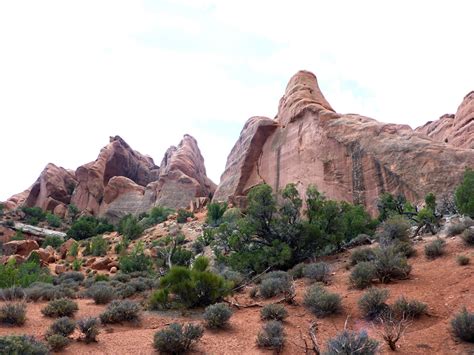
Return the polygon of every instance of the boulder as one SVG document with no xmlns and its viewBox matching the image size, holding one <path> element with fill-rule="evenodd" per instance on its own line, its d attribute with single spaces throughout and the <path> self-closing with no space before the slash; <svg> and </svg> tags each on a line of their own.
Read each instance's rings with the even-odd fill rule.
<svg viewBox="0 0 474 355">
<path fill-rule="evenodd" d="M 70 238 L 60 246 L 59 250 L 59 254 L 61 259 L 65 259 L 72 247 L 76 242 L 73 238 Z"/>
<path fill-rule="evenodd" d="M 58 275 L 59 275 L 67 271 L 66 265 L 62 264 L 56 264 L 54 270 L 54 272 Z"/>
<path fill-rule="evenodd" d="M 262 117 L 252 117 L 246 124 L 229 156 L 213 201 L 228 201 L 239 207 L 245 204 L 245 196 L 252 187 L 265 182 L 277 191 L 294 182 L 302 197 L 308 185 L 313 184 L 329 198 L 364 205 L 372 215 L 377 215 L 377 201 L 381 193 L 404 194 L 410 202 L 421 203 L 428 192 L 439 194 L 451 191 L 458 185 L 466 167 L 474 167 L 474 151 L 463 149 L 434 140 L 421 133 L 416 132 L 406 125 L 382 123 L 370 118 L 354 114 L 337 114 L 321 92 L 315 75 L 301 70 L 290 80 L 285 93 L 280 101 L 278 113 L 274 120 Z"/>
<path fill-rule="evenodd" d="M 19 255 L 25 257 L 29 255 L 31 251 L 39 249 L 38 243 L 34 240 L 15 240 L 3 244 L 3 253 L 8 256 L 9 255 Z"/>
<path fill-rule="evenodd" d="M 96 258 L 96 260 L 90 265 L 91 269 L 98 270 L 109 270 L 109 264 L 113 261 L 107 256 L 104 257 Z"/>
</svg>

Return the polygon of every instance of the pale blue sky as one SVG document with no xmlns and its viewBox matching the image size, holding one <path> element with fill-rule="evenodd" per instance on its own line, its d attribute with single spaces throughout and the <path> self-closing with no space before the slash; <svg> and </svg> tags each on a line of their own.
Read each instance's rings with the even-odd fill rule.
<svg viewBox="0 0 474 355">
<path fill-rule="evenodd" d="M 158 165 L 168 145 L 177 145 L 185 132 L 196 137 L 205 159 L 209 176 L 218 184 L 226 159 L 245 121 L 253 115 L 275 116 L 279 100 L 290 77 L 301 68 L 314 72 L 327 99 L 338 112 L 363 114 L 387 122 L 407 123 L 415 127 L 446 113 L 455 112 L 464 95 L 474 88 L 472 33 L 471 28 L 473 8 L 470 1 L 318 1 L 194 0 L 152 1 L 92 0 L 78 1 L 62 0 L 26 1 L 0 1 L 0 148 L 1 152 L 0 201 L 28 187 L 48 162 L 74 169 L 81 164 L 94 160 L 111 135 L 120 135 L 135 149 L 152 156 Z"/>
</svg>

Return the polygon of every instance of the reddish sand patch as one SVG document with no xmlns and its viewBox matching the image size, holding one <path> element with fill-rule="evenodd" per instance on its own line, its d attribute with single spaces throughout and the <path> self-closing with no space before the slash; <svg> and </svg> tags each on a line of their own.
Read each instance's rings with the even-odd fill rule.
<svg viewBox="0 0 474 355">
<path fill-rule="evenodd" d="M 448 239 L 445 256 L 432 261 L 427 261 L 423 254 L 424 241 L 417 245 L 418 255 L 409 261 L 413 268 L 410 279 L 381 286 L 390 289 L 390 303 L 401 295 L 427 302 L 429 314 L 413 322 L 399 343 L 398 354 L 472 354 L 474 348 L 472 344 L 457 341 L 450 334 L 449 319 L 465 305 L 474 312 L 474 265 L 460 266 L 456 264 L 456 256 L 462 253 L 474 257 L 474 249 L 468 249 L 457 239 Z M 296 285 L 298 306 L 287 306 L 290 316 L 284 324 L 287 338 L 283 354 L 302 354 L 300 332 L 307 338 L 307 331 L 311 321 L 316 320 L 318 327 L 317 337 L 324 350 L 327 338 L 332 337 L 343 328 L 345 320 L 349 316 L 348 326 L 352 329 L 366 329 L 372 336 L 381 339 L 372 325 L 361 318 L 356 302 L 364 291 L 350 289 L 348 283 L 349 272 L 346 268 L 349 252 L 327 259 L 333 266 L 334 275 L 328 289 L 343 296 L 343 314 L 322 319 L 317 319 L 301 305 L 304 291 L 309 284 L 306 280 L 297 280 Z M 176 312 L 164 314 L 153 312 L 144 312 L 141 325 L 112 325 L 103 328 L 96 344 L 85 344 L 74 340 L 63 353 L 68 354 L 151 354 L 155 353 L 152 345 L 154 332 L 172 322 L 200 322 L 200 312 L 189 313 L 185 317 Z M 206 330 L 202 339 L 194 349 L 194 353 L 219 354 L 272 354 L 271 350 L 265 351 L 256 347 L 255 338 L 262 324 L 259 316 L 260 308 L 248 308 L 235 311 L 228 329 L 216 331 Z M 0 326 L 0 335 L 13 334 L 31 334 L 41 338 L 52 320 L 44 317 L 40 311 L 45 303 L 28 303 L 28 321 L 23 327 L 8 327 Z M 96 305 L 90 300 L 78 299 L 79 311 L 75 318 L 99 314 L 105 307 Z M 245 304 L 254 302 L 244 293 L 235 295 L 239 302 Z M 386 345 L 381 344 L 381 353 L 386 354 L 392 353 Z M 76 339 L 80 336 L 76 332 L 72 337 Z"/>
</svg>

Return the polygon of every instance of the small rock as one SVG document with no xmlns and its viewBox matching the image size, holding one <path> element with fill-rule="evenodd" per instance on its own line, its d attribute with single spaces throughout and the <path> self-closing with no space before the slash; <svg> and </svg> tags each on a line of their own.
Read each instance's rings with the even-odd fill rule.
<svg viewBox="0 0 474 355">
<path fill-rule="evenodd" d="M 117 271 L 117 267 L 114 266 L 110 268 L 110 273 L 115 274 Z"/>
<path fill-rule="evenodd" d="M 62 264 L 57 264 L 55 267 L 55 273 L 59 275 L 60 274 L 64 273 L 66 270 L 66 266 Z"/>
</svg>

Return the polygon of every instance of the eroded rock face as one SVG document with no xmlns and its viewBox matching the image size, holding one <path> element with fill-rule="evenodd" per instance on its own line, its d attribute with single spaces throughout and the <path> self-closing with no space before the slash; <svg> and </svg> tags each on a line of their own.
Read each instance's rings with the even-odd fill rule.
<svg viewBox="0 0 474 355">
<path fill-rule="evenodd" d="M 246 124 L 228 159 L 226 168 L 214 198 L 218 201 L 241 201 L 250 188 L 261 183 L 267 183 L 275 190 L 279 190 L 289 183 L 295 183 L 302 196 L 308 185 L 313 184 L 329 198 L 363 204 L 373 215 L 377 212 L 376 205 L 379 195 L 384 192 L 402 193 L 413 202 L 420 202 L 428 192 L 440 193 L 453 190 L 460 181 L 465 168 L 474 166 L 474 151 L 461 149 L 438 142 L 415 132 L 407 125 L 386 124 L 367 117 L 352 114 L 346 115 L 335 113 L 320 91 L 315 75 L 305 71 L 296 74 L 290 81 L 280 102 L 278 115 L 275 120 L 251 118 Z M 255 139 L 259 124 L 272 128 Z M 258 144 L 248 143 L 254 141 Z"/>
<path fill-rule="evenodd" d="M 472 149 L 474 148 L 474 91 L 472 91 L 465 96 L 463 101 L 455 114 L 445 114 L 435 121 L 431 121 L 420 127 L 416 128 L 417 132 L 425 134 L 434 139 L 441 142 L 458 147 Z"/>
<path fill-rule="evenodd" d="M 42 172 L 39 177 L 30 189 L 30 191 L 24 203 L 27 206 L 31 207 L 36 206 L 46 210 L 53 211 L 55 207 L 61 204 L 69 204 L 71 199 L 71 195 L 77 184 L 74 173 L 50 163 L 49 163 Z"/>
</svg>

